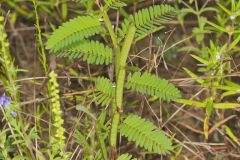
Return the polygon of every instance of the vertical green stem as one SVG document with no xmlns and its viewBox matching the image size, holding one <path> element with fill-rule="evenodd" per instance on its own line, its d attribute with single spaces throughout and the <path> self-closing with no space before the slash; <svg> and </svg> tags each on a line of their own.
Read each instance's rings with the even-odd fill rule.
<svg viewBox="0 0 240 160">
<path fill-rule="evenodd" d="M 134 38 L 135 32 L 135 26 L 130 26 L 130 27 L 127 34 L 121 51 L 118 43 L 117 38 L 112 27 L 111 21 L 110 20 L 106 12 L 102 9 L 103 19 L 108 30 L 114 47 L 115 53 L 115 71 L 117 84 L 116 88 L 116 92 L 114 100 L 113 109 L 113 113 L 111 114 L 114 114 L 112 122 L 111 132 L 110 139 L 110 143 L 112 147 L 112 159 L 115 159 L 116 146 L 117 140 L 117 132 L 118 126 L 120 119 L 120 114 L 122 111 L 122 107 L 123 91 L 125 75 L 126 75 L 124 67 L 125 67 L 129 51 L 130 51 L 131 45 Z M 116 110 L 118 110 L 117 114 Z"/>
<path fill-rule="evenodd" d="M 101 128 L 100 124 L 97 123 L 96 126 L 96 131 L 98 139 L 101 149 L 103 157 L 104 160 L 108 160 L 108 157 L 106 147 L 104 141 L 104 139 L 102 137 Z"/>
<path fill-rule="evenodd" d="M 113 29 L 112 24 L 109 18 L 109 17 L 102 7 L 101 9 L 103 16 L 104 21 L 107 28 L 109 32 L 114 48 L 115 54 L 115 67 L 116 77 L 117 77 L 119 69 L 119 65 L 120 53 L 120 48 L 118 43 L 117 38 Z"/>
<path fill-rule="evenodd" d="M 113 43 L 114 48 L 118 48 L 117 38 L 112 27 L 112 23 L 111 22 L 108 15 L 107 16 L 106 10 L 105 12 L 103 8 L 101 8 L 101 9 L 103 16 L 104 21 L 106 26 L 108 30 Z"/>
<path fill-rule="evenodd" d="M 120 112 L 121 110 L 122 112 L 122 107 L 123 91 L 125 75 L 126 75 L 125 68 L 126 63 L 128 55 L 129 52 L 133 41 L 136 29 L 135 26 L 130 26 L 130 27 L 127 34 L 124 42 L 123 45 L 121 52 L 119 67 L 119 71 L 117 79 L 116 94 L 116 104 Z"/>
<path fill-rule="evenodd" d="M 116 159 L 117 151 L 116 147 L 117 141 L 117 136 L 118 126 L 120 119 L 120 115 L 119 113 L 115 113 L 113 117 L 111 129 L 110 138 L 110 143 L 112 148 L 111 149 L 111 159 L 114 160 Z"/>
<path fill-rule="evenodd" d="M 41 51 L 41 59 L 42 57 L 41 62 L 42 64 L 46 75 L 48 74 L 47 71 L 47 61 L 44 47 L 42 39 L 41 30 L 39 22 L 39 18 L 37 8 L 37 4 L 36 0 L 32 0 L 32 1 L 34 5 L 34 9 L 36 20 L 36 27 L 38 32 L 37 35 Z"/>
<path fill-rule="evenodd" d="M 124 68 L 126 64 L 127 59 L 135 33 L 135 26 L 130 26 L 121 51 L 119 62 L 119 69 L 117 78 L 116 95 L 115 94 L 116 100 L 116 104 L 118 111 L 116 114 L 115 112 L 112 122 L 110 142 L 112 147 L 112 159 L 115 159 L 116 150 L 117 138 L 117 132 L 118 126 L 120 119 L 120 113 L 121 113 L 123 109 L 122 109 L 123 91 L 125 75 L 126 75 L 125 68 Z"/>
</svg>

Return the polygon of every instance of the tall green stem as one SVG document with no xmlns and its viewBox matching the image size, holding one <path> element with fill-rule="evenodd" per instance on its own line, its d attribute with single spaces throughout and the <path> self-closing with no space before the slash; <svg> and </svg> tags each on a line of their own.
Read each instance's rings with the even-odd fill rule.
<svg viewBox="0 0 240 160">
<path fill-rule="evenodd" d="M 47 59 L 46 56 L 44 46 L 42 38 L 41 27 L 40 29 L 39 18 L 37 8 L 38 7 L 37 2 L 36 0 L 32 0 L 32 1 L 34 5 L 34 10 L 36 19 L 36 23 L 37 33 L 38 31 L 37 35 L 41 51 L 41 62 L 44 69 L 46 76 L 48 73 Z"/>
<path fill-rule="evenodd" d="M 118 43 L 117 38 L 113 29 L 112 24 L 109 18 L 109 17 L 102 7 L 101 9 L 103 16 L 104 21 L 107 28 L 109 32 L 114 48 L 115 54 L 115 67 L 116 77 L 117 77 L 119 69 L 119 65 L 120 53 L 120 48 Z"/>
<path fill-rule="evenodd" d="M 123 93 L 124 81 L 126 73 L 125 68 L 128 55 L 129 52 L 133 41 L 136 29 L 135 26 L 130 26 L 124 42 L 123 45 L 120 56 L 119 68 L 119 72 L 117 78 L 116 95 L 116 104 L 120 112 L 121 110 L 122 112 L 122 105 Z"/>
<path fill-rule="evenodd" d="M 135 32 L 135 26 L 130 26 L 124 42 L 123 45 L 121 52 L 119 46 L 120 46 L 117 40 L 117 36 L 116 36 L 112 27 L 112 24 L 106 12 L 102 9 L 101 8 L 102 12 L 104 21 L 106 26 L 108 30 L 114 47 L 115 55 L 115 72 L 117 84 L 116 89 L 115 98 L 116 102 L 114 101 L 112 114 L 114 115 L 112 121 L 111 133 L 110 138 L 110 143 L 112 147 L 112 159 L 115 159 L 116 150 L 117 136 L 117 132 L 118 126 L 120 119 L 120 114 L 123 110 L 122 107 L 123 91 L 125 75 L 126 75 L 125 68 L 126 63 L 129 51 L 130 51 L 131 45 L 134 38 Z M 115 111 L 118 110 L 117 112 Z"/>
<path fill-rule="evenodd" d="M 102 10 L 103 18 L 106 26 L 108 30 L 113 43 L 114 48 L 117 48 L 118 47 L 117 38 L 112 27 L 112 24 L 110 20 L 108 14 L 107 16 L 106 10 L 105 12 L 103 8 L 100 10 Z"/>
<path fill-rule="evenodd" d="M 122 110 L 123 91 L 125 75 L 126 75 L 125 67 L 127 59 L 131 46 L 135 33 L 135 26 L 130 26 L 121 51 L 119 62 L 119 68 L 117 77 L 116 96 L 115 94 L 116 100 L 116 107 L 117 105 L 118 112 L 114 114 L 112 122 L 110 142 L 112 147 L 112 159 L 115 159 L 116 153 L 117 136 L 117 132 L 118 126 L 120 119 L 120 113 L 121 113 L 123 109 Z"/>
<path fill-rule="evenodd" d="M 107 150 L 105 145 L 104 140 L 102 136 L 101 129 L 101 127 L 99 123 L 97 123 L 96 128 L 97 135 L 100 146 L 102 152 L 103 158 L 104 160 L 108 160 Z"/>
</svg>

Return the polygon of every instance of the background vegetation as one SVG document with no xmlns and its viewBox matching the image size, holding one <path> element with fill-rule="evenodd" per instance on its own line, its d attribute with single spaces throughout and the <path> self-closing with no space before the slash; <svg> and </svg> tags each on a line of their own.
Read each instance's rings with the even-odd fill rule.
<svg viewBox="0 0 240 160">
<path fill-rule="evenodd" d="M 99 0 L 0 0 L 0 155 L 0 159 L 31 160 L 58 159 L 121 160 L 142 159 L 150 160 L 155 159 L 188 160 L 234 160 L 240 159 L 240 83 L 239 78 L 240 60 L 239 56 L 240 46 L 240 0 Z"/>
</svg>

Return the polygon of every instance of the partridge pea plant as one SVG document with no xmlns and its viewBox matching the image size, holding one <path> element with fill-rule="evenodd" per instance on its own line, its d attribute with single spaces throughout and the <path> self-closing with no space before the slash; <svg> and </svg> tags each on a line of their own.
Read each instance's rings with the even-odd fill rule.
<svg viewBox="0 0 240 160">
<path fill-rule="evenodd" d="M 136 145 L 144 148 L 151 153 L 163 154 L 164 155 L 170 153 L 174 148 L 170 139 L 152 123 L 136 115 L 124 115 L 124 110 L 128 104 L 123 102 L 125 89 L 143 93 L 160 98 L 166 101 L 173 101 L 178 100 L 181 96 L 180 91 L 172 84 L 165 80 L 146 72 L 139 72 L 129 73 L 126 69 L 128 62 L 128 58 L 132 45 L 143 39 L 150 34 L 161 30 L 167 22 L 171 21 L 175 17 L 177 12 L 175 8 L 169 5 L 155 5 L 148 8 L 142 9 L 133 14 L 126 17 L 120 25 L 113 25 L 107 13 L 111 9 L 119 10 L 127 4 L 113 0 L 104 0 L 104 4 L 98 4 L 98 10 L 93 10 L 92 7 L 95 1 L 82 1 L 78 1 L 88 7 L 88 15 L 81 15 L 62 24 L 59 28 L 54 31 L 48 39 L 46 46 L 50 53 L 60 57 L 67 57 L 71 59 L 81 59 L 89 64 L 96 65 L 114 65 L 114 80 L 112 81 L 106 77 L 95 77 L 95 85 L 94 100 L 98 106 L 111 106 L 111 110 L 108 113 L 111 119 L 111 128 L 107 136 L 103 136 L 102 126 L 106 125 L 105 119 L 98 122 L 96 128 L 99 141 L 98 145 L 101 149 L 101 157 L 106 160 L 111 159 L 116 159 L 118 156 L 118 150 L 117 146 L 118 138 L 118 132 L 129 140 L 135 142 Z M 89 157 L 87 149 L 85 151 L 85 158 Z M 131 157 L 131 156 L 126 154 L 120 157 Z M 100 120 L 102 115 L 100 113 Z"/>
</svg>

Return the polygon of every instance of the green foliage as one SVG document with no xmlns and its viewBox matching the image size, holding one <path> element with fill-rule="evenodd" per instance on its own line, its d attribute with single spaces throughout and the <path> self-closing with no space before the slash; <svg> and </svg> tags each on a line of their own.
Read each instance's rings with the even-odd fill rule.
<svg viewBox="0 0 240 160">
<path fill-rule="evenodd" d="M 7 138 L 5 134 L 0 135 L 3 142 L 0 144 L 1 146 L 0 148 L 5 147 L 7 147 L 3 151 L 0 156 L 4 156 L 2 157 L 7 158 L 9 157 L 9 152 L 15 153 L 13 154 L 20 159 L 24 159 L 24 157 L 23 152 L 27 153 L 31 152 L 32 150 L 27 147 L 29 144 L 29 139 L 31 140 L 33 138 L 37 138 L 36 134 L 35 133 L 33 128 L 30 132 L 30 133 L 34 133 L 32 134 L 27 135 L 26 131 L 30 128 L 26 127 L 25 128 L 20 125 L 25 125 L 15 117 L 15 118 L 11 116 L 11 111 L 15 110 L 19 110 L 20 106 L 18 102 L 19 95 L 18 91 L 19 87 L 17 83 L 16 82 L 18 70 L 14 65 L 14 61 L 11 56 L 9 43 L 7 40 L 7 35 L 4 29 L 4 17 L 0 15 L 0 81 L 3 85 L 7 93 L 11 98 L 12 99 L 7 106 L 1 106 L 4 104 L 0 104 L 0 111 L 2 112 L 3 116 L 2 121 L 7 123 L 7 127 L 9 127 L 9 130 L 7 128 L 5 131 L 9 131 L 11 133 Z M 8 142 L 4 143 L 5 142 L 8 138 Z M 10 140 L 13 140 L 14 142 L 10 142 Z M 0 132 L 4 132 L 4 130 L 3 131 Z M 23 147 L 23 151 L 22 150 Z"/>
<path fill-rule="evenodd" d="M 91 149 L 90 145 L 89 144 L 86 139 L 86 135 L 85 137 L 80 131 L 76 130 L 74 134 L 74 137 L 76 137 L 76 142 L 82 146 L 83 147 L 83 151 L 86 158 L 90 155 Z"/>
<path fill-rule="evenodd" d="M 233 95 L 238 93 L 238 87 L 233 87 L 230 85 L 235 84 L 226 79 L 227 79 L 226 75 L 231 73 L 234 70 L 231 63 L 230 64 L 231 58 L 234 54 L 234 53 L 238 53 L 239 49 L 238 45 L 240 41 L 239 29 L 239 25 L 238 21 L 240 14 L 238 13 L 240 8 L 240 1 L 231 0 L 223 1 L 216 1 L 216 7 L 209 7 L 210 1 L 206 1 L 202 7 L 199 7 L 199 4 L 197 0 L 194 0 L 195 7 L 194 9 L 189 5 L 185 4 L 187 3 L 182 2 L 187 8 L 182 10 L 183 15 L 193 14 L 197 17 L 198 21 L 198 27 L 193 27 L 193 33 L 199 45 L 197 46 L 187 46 L 188 50 L 195 53 L 190 55 L 198 62 L 198 70 L 202 75 L 193 72 L 186 68 L 183 69 L 203 87 L 205 87 L 207 91 L 204 99 L 200 101 L 190 100 L 179 100 L 185 104 L 194 105 L 205 109 L 205 116 L 203 125 L 203 129 L 206 140 L 209 134 L 209 123 L 213 115 L 214 109 L 225 109 L 238 108 L 240 104 L 236 103 L 223 102 L 219 103 L 225 97 L 229 95 Z M 214 20 L 203 17 L 203 13 L 207 12 L 212 11 L 216 12 Z M 204 39 L 207 35 L 210 40 Z M 224 82 L 230 82 L 230 83 L 224 85 Z M 223 89 L 227 92 L 222 92 Z M 211 35 L 207 34 L 211 33 Z"/>
<path fill-rule="evenodd" d="M 158 77 L 149 73 L 145 73 L 141 74 L 140 72 L 136 72 L 132 74 L 129 74 L 127 84 L 126 82 L 126 87 L 129 89 L 136 90 L 136 91 L 148 94 L 152 96 L 156 96 L 163 99 L 164 100 L 176 100 L 182 97 L 179 90 L 172 84 L 167 81 L 168 80 L 158 78 Z"/>
<path fill-rule="evenodd" d="M 95 98 L 96 103 L 104 106 L 107 105 L 109 105 L 112 101 L 114 97 L 115 88 L 114 90 L 112 82 L 108 79 L 103 77 L 100 77 L 96 79 L 95 86 L 96 87 Z"/>
<path fill-rule="evenodd" d="M 106 46 L 106 47 L 101 43 L 100 42 L 91 40 L 92 41 L 84 40 L 73 45 L 68 49 L 61 51 L 56 55 L 59 57 L 80 58 L 81 58 L 85 61 L 90 64 L 105 64 L 107 65 L 111 63 L 112 61 L 112 49 Z"/>
<path fill-rule="evenodd" d="M 229 157 L 237 155 L 233 152 L 238 147 L 239 141 L 234 129 L 239 124 L 227 125 L 232 118 L 238 118 L 236 114 L 240 105 L 240 87 L 238 77 L 239 63 L 238 58 L 240 49 L 239 45 L 240 41 L 240 0 L 218 0 L 214 1 L 182 0 L 172 1 L 175 7 L 166 4 L 154 5 L 154 1 L 139 0 L 33 0 L 34 9 L 29 0 L 3 0 L 0 10 L 2 15 L 7 15 L 7 21 L 0 15 L 0 92 L 5 92 L 11 99 L 11 103 L 6 106 L 0 105 L 0 115 L 2 119 L 0 127 L 0 159 L 8 160 L 29 159 L 43 159 L 58 160 L 63 159 L 106 160 L 110 159 L 123 160 L 135 160 L 132 155 L 125 152 L 129 149 L 124 147 L 126 140 L 121 141 L 122 136 L 140 148 L 138 152 L 134 150 L 134 154 L 144 159 L 157 159 L 158 155 L 150 155 L 155 154 L 168 155 L 167 159 L 189 159 L 184 155 L 180 155 L 183 148 L 190 150 L 197 157 L 199 153 L 197 148 L 190 149 L 188 144 L 181 143 L 178 139 L 174 139 L 180 145 L 173 146 L 173 139 L 167 137 L 161 130 L 152 123 L 136 115 L 128 116 L 129 112 L 139 112 L 137 106 L 146 104 L 141 99 L 134 100 L 130 90 L 154 96 L 146 100 L 148 105 L 152 105 L 151 112 L 160 121 L 166 119 L 163 126 L 167 127 L 174 135 L 174 129 L 182 129 L 169 123 L 180 112 L 182 107 L 173 114 L 155 100 L 164 101 L 172 101 L 198 107 L 197 110 L 204 110 L 206 115 L 190 113 L 196 110 L 187 110 L 198 122 L 196 127 L 203 126 L 203 132 L 193 129 L 187 125 L 181 125 L 199 134 L 218 142 L 224 139 L 222 132 L 213 136 L 208 136 L 215 131 L 219 132 L 221 127 L 230 142 L 226 149 L 232 153 Z M 14 64 L 15 62 L 10 53 L 10 48 L 15 51 L 15 45 L 11 48 L 4 27 L 9 27 L 8 33 L 13 39 L 25 32 L 25 28 L 18 28 L 19 20 L 26 19 L 33 22 L 34 12 L 36 20 L 36 49 L 41 52 L 39 60 L 44 68 L 45 75 L 34 75 L 34 77 L 26 77 L 22 74 L 18 77 L 19 70 Z M 182 99 L 180 91 L 168 81 L 146 72 L 160 72 L 159 65 L 168 53 L 167 51 L 174 49 L 177 45 L 181 46 L 181 51 L 186 53 L 186 56 L 178 55 L 183 61 L 188 55 L 191 59 L 190 68 L 188 64 L 182 68 L 191 78 L 182 77 L 182 71 L 180 67 L 187 61 L 173 64 L 168 71 L 172 78 L 182 86 L 186 96 L 191 98 Z M 81 59 L 88 64 L 105 65 L 113 65 L 99 68 L 96 66 L 90 67 L 86 64 L 72 63 L 67 67 L 51 59 L 49 67 L 43 44 L 41 23 L 46 21 L 53 28 L 53 24 L 61 22 L 61 26 L 50 35 L 44 34 L 47 38 L 46 48 L 52 54 L 58 57 L 74 59 Z M 58 87 L 57 74 L 53 72 L 48 73 L 50 68 L 54 71 L 56 67 L 70 73 L 67 77 L 71 85 Z M 166 24 L 180 23 L 183 33 L 179 38 L 179 29 L 168 29 L 165 33 L 166 37 L 151 34 L 163 29 Z M 143 48 L 145 41 L 140 46 L 136 43 L 149 35 L 150 40 L 147 49 Z M 152 64 L 144 64 L 136 59 L 142 51 L 141 59 L 147 57 Z M 146 67 L 148 71 L 143 73 L 137 72 L 131 74 L 126 78 L 127 71 L 134 70 L 139 71 Z M 69 139 L 66 141 L 63 115 L 65 115 Z M 214 154 L 205 154 L 198 157 L 203 159 L 205 155 L 212 160 Z M 60 97 L 65 107 L 61 108 L 59 92 L 63 88 L 64 90 Z M 86 81 L 95 79 L 95 88 Z M 24 42 L 20 36 L 21 47 L 25 50 Z M 24 86 L 23 90 L 19 90 L 18 82 Z M 179 39 L 177 43 L 172 44 L 172 39 Z M 162 45 L 153 42 L 158 38 Z M 11 115 L 12 111 L 16 111 L 16 118 Z M 186 88 L 190 85 L 198 87 L 192 89 Z M 155 55 L 147 55 L 146 49 Z M 128 15 L 129 10 L 135 10 L 132 14 Z M 177 15 L 178 21 L 171 22 Z M 17 58 L 17 63 L 22 60 L 21 56 Z M 67 22 L 68 17 L 76 16 Z M 34 89 L 25 92 L 30 86 Z M 40 62 L 34 60 L 34 66 Z M 11 8 L 11 14 L 6 12 Z M 102 77 L 108 75 L 111 79 Z M 156 109 L 156 104 L 162 106 Z M 73 154 L 66 152 L 74 150 Z M 129 57 L 130 52 L 134 60 Z M 24 58 L 38 58 L 24 56 Z M 21 104 L 20 100 L 27 100 Z M 176 68 L 177 72 L 171 74 Z M 75 83 L 75 77 L 79 83 Z M 63 75 L 62 70 L 58 73 Z M 130 68 L 128 62 L 132 63 Z M 223 109 L 228 111 L 218 111 Z M 194 92 L 198 93 L 192 96 Z"/>
<path fill-rule="evenodd" d="M 123 2 L 114 0 L 104 0 L 105 4 L 105 7 L 108 8 L 117 9 L 125 6 L 127 5 Z"/>
<path fill-rule="evenodd" d="M 10 160 L 9 153 L 11 150 L 11 146 L 8 144 L 9 140 L 7 139 L 6 132 L 7 130 L 0 132 L 0 159 Z"/>
<path fill-rule="evenodd" d="M 138 160 L 134 158 L 135 159 L 132 159 L 132 155 L 126 154 L 121 154 L 123 155 L 119 156 L 117 160 Z"/>
<path fill-rule="evenodd" d="M 83 147 L 83 154 L 84 152 L 82 159 L 87 160 L 93 160 L 91 159 L 97 160 L 108 159 L 107 152 L 104 142 L 107 141 L 110 130 L 110 121 L 109 119 L 106 123 L 106 111 L 104 110 L 102 110 L 99 115 L 97 120 L 92 121 L 94 125 L 96 128 L 96 133 L 97 139 L 93 139 L 97 141 L 91 141 L 90 142 L 89 137 L 94 136 L 91 138 L 95 138 L 93 132 L 88 133 L 86 130 L 88 122 L 89 121 L 85 121 L 86 126 L 85 127 L 84 129 L 78 130 L 75 131 L 74 136 L 76 138 L 76 142 L 81 146 Z M 96 148 L 96 152 L 93 154 L 91 151 Z M 93 130 L 91 129 L 93 128 L 89 128 L 89 131 Z"/>
<path fill-rule="evenodd" d="M 118 130 L 131 141 L 135 142 L 137 146 L 143 147 L 150 152 L 161 154 L 165 154 L 170 153 L 173 149 L 172 140 L 168 138 L 151 123 L 136 116 L 130 116 L 120 125 L 121 116 L 124 115 L 124 105 L 123 107 L 125 79 L 126 73 L 125 67 L 133 43 L 142 39 L 148 35 L 162 29 L 164 24 L 172 20 L 176 14 L 176 9 L 168 5 L 155 5 L 139 11 L 125 19 L 121 29 L 113 25 L 107 13 L 110 9 L 116 9 L 120 13 L 125 11 L 123 7 L 132 2 L 135 4 L 141 1 L 130 1 L 106 0 L 102 1 L 88 0 L 75 0 L 81 7 L 81 11 L 73 11 L 81 15 L 64 23 L 49 36 L 47 40 L 46 47 L 50 53 L 58 57 L 67 57 L 71 59 L 76 59 L 80 58 L 89 64 L 104 65 L 108 65 L 114 62 L 113 81 L 103 77 L 97 78 L 95 82 L 95 90 L 91 89 L 84 93 L 87 98 L 80 96 L 75 99 L 78 104 L 81 99 L 81 105 L 75 104 L 76 109 L 81 112 L 81 117 L 73 128 L 75 132 L 68 135 L 77 139 L 72 145 L 80 144 L 79 146 L 83 148 L 83 155 L 80 151 L 77 155 L 78 147 L 71 158 L 79 157 L 85 159 L 101 159 L 108 160 L 111 154 L 111 159 L 128 160 L 132 159 L 132 155 L 124 154 L 118 157 L 117 152 Z M 16 120 L 11 121 L 12 133 L 9 137 L 14 142 L 10 145 L 17 145 L 14 150 L 18 149 L 20 154 L 20 160 L 30 155 L 34 159 L 44 159 L 46 155 L 50 160 L 66 159 L 70 159 L 71 153 L 66 150 L 72 147 L 66 146 L 63 113 L 60 102 L 60 89 L 57 80 L 57 74 L 53 71 L 49 72 L 48 92 L 48 96 L 44 97 L 48 102 L 41 103 L 42 108 L 36 106 L 36 111 L 32 117 L 36 118 L 33 128 L 29 123 L 22 128 L 23 123 Z M 162 98 L 164 100 L 176 100 L 181 96 L 179 91 L 171 84 L 150 74 L 135 73 L 128 76 L 127 88 Z M 47 62 L 41 36 L 42 32 L 40 27 L 38 9 L 47 11 L 47 14 L 56 15 L 48 9 L 57 8 L 60 19 L 55 19 L 59 22 L 68 18 L 68 0 L 46 2 L 33 0 L 36 17 L 36 22 L 39 42 L 41 51 L 42 61 L 45 73 L 48 74 Z M 1 56 L 0 60 L 4 86 L 11 88 L 16 87 L 17 71 L 10 56 L 8 43 L 1 43 Z M 98 106 L 110 106 L 96 113 L 92 113 L 91 105 L 94 100 Z M 46 124 L 50 128 L 43 128 L 39 121 L 46 117 L 52 120 Z M 36 156 L 32 143 L 35 142 L 42 146 Z M 9 153 L 8 148 L 0 152 L 4 158 L 8 158 Z M 4 141 L 0 143 L 0 148 L 6 144 L 6 135 L 2 134 L 0 138 Z M 47 135 L 44 133 L 48 131 L 49 137 L 43 137 L 43 141 L 38 141 L 42 135 Z M 18 95 L 17 89 L 11 96 L 17 99 Z M 6 34 L 2 34 L 1 41 L 6 41 Z M 40 94 L 44 95 L 46 90 L 42 89 Z M 119 30 L 119 34 L 113 30 Z M 34 80 L 33 85 L 38 84 Z M 16 103 L 17 109 L 20 104 Z M 34 93 L 34 104 L 36 96 Z M 93 93 L 90 97 L 88 93 Z M 93 98 L 89 102 L 89 97 Z M 11 90 L 6 90 L 10 93 Z M 84 102 L 88 108 L 86 108 Z"/>
<path fill-rule="evenodd" d="M 106 139 L 104 134 L 105 130 L 104 132 L 105 127 L 104 129 L 104 124 L 101 123 L 104 122 L 106 114 L 103 115 L 105 116 L 101 116 L 100 114 L 98 121 L 96 125 L 96 132 L 100 148 L 101 148 L 102 157 L 104 160 L 108 160 L 109 159 L 108 156 L 105 140 Z"/>
<path fill-rule="evenodd" d="M 48 17 L 54 19 L 54 21 L 61 22 L 66 19 L 69 12 L 72 12 L 72 10 L 68 10 L 67 6 L 67 2 L 71 1 L 69 0 L 36 0 L 36 4 L 38 9 L 39 13 L 44 13 L 46 17 Z M 34 11 L 32 11 L 32 7 L 30 3 L 28 2 L 35 1 L 35 0 L 34 0 L 10 0 L 1 0 L 1 5 L 12 10 L 12 14 L 17 16 L 18 17 L 22 17 L 27 20 L 30 21 L 34 19 Z M 29 6 L 27 5 L 28 3 L 29 5 Z"/>
<path fill-rule="evenodd" d="M 102 29 L 99 21 L 95 18 L 88 16 L 80 16 L 78 17 L 73 19 L 68 22 L 65 23 L 55 31 L 53 33 L 49 39 L 48 40 L 47 45 L 46 47 L 58 57 L 81 58 L 85 61 L 90 64 L 104 64 L 109 65 L 112 61 L 112 49 L 106 46 L 105 46 L 101 43 L 99 41 L 87 40 L 85 39 L 96 34 L 100 33 Z"/>
<path fill-rule="evenodd" d="M 0 70 L 0 82 L 4 85 L 6 90 L 9 95 L 12 95 L 12 99 L 13 97 L 15 101 L 18 96 L 18 91 L 19 87 L 16 82 L 15 80 L 17 79 L 17 74 L 19 70 L 14 64 L 14 60 L 12 58 L 10 54 L 10 48 L 9 43 L 7 39 L 7 35 L 4 29 L 4 19 L 1 15 L 0 18 Z"/>
<path fill-rule="evenodd" d="M 92 3 L 96 1 L 94 0 L 70 0 L 72 1 L 79 2 L 84 4 L 90 1 L 91 3 L 92 1 Z"/>
<path fill-rule="evenodd" d="M 223 129 L 224 128 L 227 135 L 236 143 L 237 143 L 238 146 L 240 146 L 240 142 L 237 136 L 235 135 L 234 134 L 231 129 L 232 128 L 227 127 L 229 126 L 223 125 Z"/>
<path fill-rule="evenodd" d="M 144 9 L 131 16 L 129 20 L 125 20 L 123 25 L 123 30 L 119 30 L 122 34 L 120 40 L 124 35 L 126 40 L 122 43 L 117 41 L 118 38 L 113 31 L 111 23 L 108 16 L 105 11 L 109 8 L 113 8 L 115 9 L 123 7 L 124 3 L 112 0 L 105 0 L 105 8 L 101 10 L 105 24 L 109 32 L 116 50 L 116 64 L 115 64 L 117 76 L 117 90 L 115 91 L 113 84 L 110 80 L 102 77 L 97 78 L 96 82 L 96 90 L 94 94 L 96 103 L 103 106 L 113 104 L 113 110 L 114 115 L 112 121 L 110 142 L 111 146 L 116 147 L 118 125 L 120 118 L 120 113 L 115 113 L 116 106 L 120 109 L 122 106 L 123 91 L 125 75 L 125 71 L 124 67 L 126 63 L 127 57 L 130 50 L 133 39 L 140 40 L 149 34 L 157 31 L 162 28 L 159 26 L 171 20 L 175 16 L 176 12 L 174 8 L 168 5 L 159 5 Z M 103 44 L 97 41 L 87 40 L 89 37 L 99 33 L 103 30 L 98 19 L 88 16 L 81 16 L 63 24 L 60 28 L 56 30 L 48 40 L 47 44 L 47 48 L 56 55 L 60 57 L 81 58 L 89 64 L 108 64 L 112 62 L 112 49 L 103 45 Z M 160 80 L 161 83 L 166 86 L 160 87 L 152 84 L 150 80 L 154 77 L 149 74 L 144 74 L 142 79 L 136 79 L 135 74 L 128 82 L 128 88 L 132 88 L 145 93 L 145 92 L 151 95 L 156 95 L 165 100 L 174 100 L 180 97 L 180 92 L 165 80 Z M 104 159 L 107 159 L 105 146 L 99 134 L 101 134 L 101 130 L 99 126 L 96 128 L 102 153 Z M 141 90 L 142 86 L 136 85 L 135 81 L 142 80 L 148 85 L 148 80 L 150 85 Z M 155 82 L 159 83 L 159 80 L 155 78 Z M 116 97 L 116 104 L 112 103 Z M 161 94 L 160 89 L 165 89 Z M 122 45 L 122 48 L 117 48 Z"/>
<path fill-rule="evenodd" d="M 172 20 L 176 15 L 176 9 L 173 7 L 169 5 L 155 5 L 148 8 L 144 9 L 143 9 L 137 12 L 133 15 L 131 15 L 126 19 L 125 19 L 119 32 L 120 37 L 124 37 L 126 34 L 128 30 L 130 24 L 134 24 L 136 28 L 135 41 L 141 40 L 142 39 L 151 33 L 155 32 L 163 28 L 160 26 Z"/>
<path fill-rule="evenodd" d="M 239 94 L 240 92 L 240 85 L 236 83 L 232 82 L 228 80 L 224 80 L 224 84 L 223 85 L 219 85 L 215 87 L 218 89 L 220 89 L 224 91 L 226 91 L 221 94 L 221 99 L 224 99 L 226 97 Z"/>
<path fill-rule="evenodd" d="M 126 137 L 131 141 L 134 141 L 137 146 L 143 147 L 149 151 L 150 152 L 152 152 L 165 155 L 173 150 L 171 139 L 168 139 L 162 131 L 159 131 L 155 125 L 135 115 L 129 115 L 119 127 L 120 131 L 121 134 Z"/>
<path fill-rule="evenodd" d="M 209 14 L 214 14 L 211 12 L 218 12 L 218 10 L 217 9 L 213 7 L 207 6 L 208 5 L 210 1 L 206 1 L 202 7 L 199 7 L 199 2 L 196 0 L 190 0 L 189 2 L 191 5 L 194 1 L 195 5 L 195 7 L 193 7 L 190 5 L 186 5 L 186 3 L 182 1 L 179 1 L 179 3 L 182 3 L 187 7 L 182 9 L 181 10 L 178 16 L 179 23 L 180 22 L 182 25 L 183 26 L 184 21 L 184 17 L 189 16 L 189 14 L 193 14 L 196 17 L 197 21 L 197 26 L 192 29 L 192 34 L 196 40 L 197 43 L 201 45 L 202 45 L 205 43 L 203 42 L 205 35 L 211 32 L 208 30 L 206 30 L 207 20 L 207 18 L 202 15 L 207 13 L 205 12 L 209 12 Z"/>
<path fill-rule="evenodd" d="M 23 126 L 25 127 L 20 126 L 22 125 L 16 121 L 13 121 L 12 119 L 11 125 L 12 125 L 14 129 L 13 130 L 15 134 L 10 135 L 9 137 L 14 139 L 13 143 L 11 144 L 16 144 L 20 146 L 28 146 L 30 145 L 32 140 L 37 139 L 39 139 L 36 129 L 37 128 L 33 128 L 29 129 L 30 125 L 31 124 L 27 124 Z M 23 138 L 23 133 L 25 133 L 25 135 Z"/>
<path fill-rule="evenodd" d="M 80 16 L 78 17 L 73 19 L 65 23 L 63 23 L 63 25 L 53 32 L 54 33 L 50 36 L 46 45 L 46 48 L 55 53 L 59 51 L 65 50 L 71 48 L 71 46 L 75 44 L 79 44 L 84 38 L 87 38 L 101 32 L 101 27 L 100 23 L 97 18 L 92 17 L 88 16 Z"/>
</svg>

